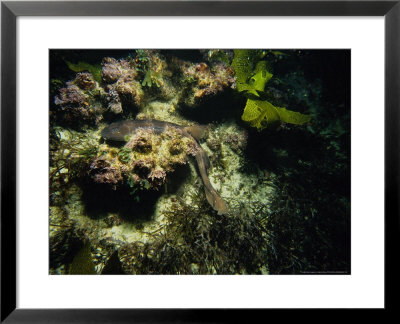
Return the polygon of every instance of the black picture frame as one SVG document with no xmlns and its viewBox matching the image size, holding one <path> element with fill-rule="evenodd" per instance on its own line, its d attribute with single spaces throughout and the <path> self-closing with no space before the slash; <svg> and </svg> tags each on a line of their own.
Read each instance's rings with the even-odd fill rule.
<svg viewBox="0 0 400 324">
<path fill-rule="evenodd" d="M 391 259 L 398 254 L 396 247 L 399 231 L 399 152 L 400 57 L 400 0 L 387 1 L 262 1 L 130 1 L 126 2 L 100 1 L 5 1 L 1 3 L 1 322 L 10 323 L 99 323 L 158 322 L 235 322 L 239 313 L 245 316 L 263 316 L 263 310 L 237 310 L 217 309 L 211 310 L 163 309 L 16 309 L 16 135 L 16 40 L 17 35 L 16 20 L 18 16 L 384 16 L 385 22 L 385 309 L 389 310 L 395 307 L 393 298 L 398 281 Z"/>
</svg>

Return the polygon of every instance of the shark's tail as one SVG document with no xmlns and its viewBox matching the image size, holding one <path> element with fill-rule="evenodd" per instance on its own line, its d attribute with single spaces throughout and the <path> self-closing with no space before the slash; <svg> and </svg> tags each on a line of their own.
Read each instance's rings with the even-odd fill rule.
<svg viewBox="0 0 400 324">
<path fill-rule="evenodd" d="M 210 162 L 207 155 L 204 151 L 199 144 L 197 144 L 199 149 L 196 155 L 196 158 L 201 177 L 204 185 L 207 200 L 212 207 L 217 211 L 219 215 L 224 215 L 228 213 L 228 208 L 225 202 L 215 189 L 213 187 L 208 177 L 208 173 L 207 171 L 210 167 Z M 206 128 L 202 126 L 194 126 L 190 129 L 185 127 L 185 131 L 195 138 L 200 138 L 203 134 Z"/>
<path fill-rule="evenodd" d="M 207 200 L 212 207 L 218 212 L 218 215 L 226 215 L 228 212 L 228 208 L 225 202 L 219 194 L 213 188 L 211 189 L 206 186 L 205 187 L 205 192 Z"/>
</svg>

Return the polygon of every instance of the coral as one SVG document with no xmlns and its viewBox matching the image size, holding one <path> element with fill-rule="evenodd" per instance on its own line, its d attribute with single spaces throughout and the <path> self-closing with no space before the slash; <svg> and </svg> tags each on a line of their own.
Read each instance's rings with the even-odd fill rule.
<svg viewBox="0 0 400 324">
<path fill-rule="evenodd" d="M 221 146 L 226 145 L 237 154 L 242 154 L 245 149 L 247 145 L 248 137 L 248 133 L 246 130 L 234 127 L 230 127 L 223 130 L 223 132 L 219 132 L 218 128 L 215 126 L 211 127 L 213 128 L 209 128 L 209 134 L 206 140 L 207 147 L 216 154 L 221 151 Z"/>
<path fill-rule="evenodd" d="M 108 214 L 103 220 L 107 226 L 108 227 L 118 226 L 122 224 L 124 222 L 118 214 Z"/>
<path fill-rule="evenodd" d="M 116 184 L 123 180 L 122 179 L 121 170 L 113 166 L 111 162 L 105 160 L 100 158 L 96 158 L 90 165 L 90 172 L 93 176 L 93 180 L 98 183 L 102 183 L 111 184 L 114 190 L 116 188 Z"/>
<path fill-rule="evenodd" d="M 60 119 L 72 125 L 78 126 L 83 123 L 96 124 L 102 120 L 103 116 L 104 108 L 102 108 L 102 100 L 104 91 L 94 79 L 92 74 L 86 72 L 84 73 L 78 73 L 75 79 L 66 83 L 66 87 L 60 89 L 58 95 L 54 98 L 54 102 L 56 109 L 55 111 L 58 115 Z"/>
<path fill-rule="evenodd" d="M 76 80 L 75 78 L 74 82 L 80 89 L 87 90 L 93 90 L 97 85 L 92 74 L 90 73 L 84 72 L 82 73 L 77 73 Z"/>
<path fill-rule="evenodd" d="M 68 84 L 67 82 L 67 87 L 65 88 L 60 89 L 60 94 L 55 99 L 56 106 L 57 105 L 62 105 L 64 109 L 69 106 L 75 107 L 84 106 L 88 106 L 89 104 L 88 96 L 77 86 L 70 82 Z"/>
<path fill-rule="evenodd" d="M 103 58 L 102 65 L 102 78 L 105 83 L 113 83 L 117 81 L 121 75 L 122 73 L 119 63 L 116 59 L 109 57 L 105 57 L 107 58 Z"/>
<path fill-rule="evenodd" d="M 133 63 L 128 60 L 122 59 L 118 61 L 117 59 L 107 57 L 103 59 L 103 69 L 102 73 L 103 79 L 107 84 L 105 87 L 106 95 L 106 99 L 108 103 L 108 107 L 113 113 L 118 114 L 122 113 L 125 107 L 129 109 L 134 105 L 136 106 L 140 106 L 143 98 L 143 91 L 139 82 L 134 79 L 138 77 L 138 73 L 135 68 Z"/>
<path fill-rule="evenodd" d="M 93 161 L 90 168 L 92 177 L 95 182 L 112 184 L 115 190 L 117 184 L 123 182 L 123 178 L 132 187 L 139 186 L 143 189 L 154 189 L 158 190 L 166 181 L 167 174 L 173 172 L 178 165 L 182 165 L 187 163 L 188 155 L 196 155 L 197 151 L 197 147 L 193 140 L 187 137 L 172 127 L 168 127 L 162 134 L 156 134 L 152 129 L 140 129 L 131 136 L 127 138 L 127 143 L 120 149 L 115 148 L 106 144 L 101 146 L 99 155 Z"/>
<path fill-rule="evenodd" d="M 156 183 L 159 187 L 160 186 L 165 182 L 167 173 L 166 172 L 166 171 L 160 168 L 156 169 L 153 168 L 147 177 L 151 179 L 152 183 Z"/>
<path fill-rule="evenodd" d="M 181 67 L 184 78 L 181 82 L 187 86 L 191 95 L 186 97 L 185 104 L 191 106 L 196 105 L 222 92 L 228 88 L 234 88 L 235 85 L 234 70 L 230 67 L 223 63 L 216 63 L 209 67 L 206 63 L 191 64 L 182 62 L 180 66 Z"/>
<path fill-rule="evenodd" d="M 125 146 L 125 148 L 142 153 L 150 153 L 152 150 L 152 137 L 155 133 L 151 130 L 139 130 L 128 142 Z"/>
<path fill-rule="evenodd" d="M 115 114 L 119 114 L 123 112 L 123 110 L 121 102 L 117 101 L 111 101 L 108 105 L 109 110 Z"/>
</svg>

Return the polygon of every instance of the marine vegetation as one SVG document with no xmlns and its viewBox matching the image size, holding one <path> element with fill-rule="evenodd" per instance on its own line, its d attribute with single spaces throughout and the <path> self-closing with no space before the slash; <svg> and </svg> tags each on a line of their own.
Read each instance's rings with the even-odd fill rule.
<svg viewBox="0 0 400 324">
<path fill-rule="evenodd" d="M 154 85 L 160 88 L 161 84 L 159 80 L 161 76 L 160 71 L 161 73 L 161 66 L 163 65 L 158 62 L 153 62 L 151 59 L 151 53 L 147 50 L 143 50 L 139 49 L 136 50 L 137 56 L 135 62 L 137 63 L 136 70 L 144 76 L 141 85 L 150 87 Z"/>
<path fill-rule="evenodd" d="M 71 62 L 65 60 L 66 63 L 71 70 L 75 72 L 88 72 L 92 75 L 93 79 L 100 83 L 102 82 L 101 74 L 102 70 L 101 65 L 93 65 L 86 62 L 79 62 L 75 64 Z"/>
<path fill-rule="evenodd" d="M 267 49 L 243 50 L 218 49 L 182 50 L 133 49 L 129 50 L 50 50 L 49 207 L 49 232 L 50 274 L 260 274 L 298 274 L 318 271 L 350 273 L 350 51 L 272 50 Z"/>
<path fill-rule="evenodd" d="M 251 210 L 248 214 L 238 213 L 244 209 L 239 203 L 235 206 L 237 211 L 230 215 L 222 215 L 210 216 L 207 204 L 193 191 L 192 196 L 193 200 L 190 205 L 178 198 L 173 200 L 170 208 L 165 214 L 165 224 L 161 230 L 150 233 L 151 241 L 146 243 L 135 242 L 125 246 L 119 251 L 125 273 L 144 274 L 207 274 L 238 273 L 242 274 L 251 273 L 268 273 L 265 263 L 269 246 L 268 240 L 269 234 L 266 229 L 267 221 L 267 207 L 262 205 L 253 205 Z"/>
<path fill-rule="evenodd" d="M 268 70 L 267 61 L 261 59 L 266 53 L 262 51 L 241 49 L 234 51 L 235 55 L 232 64 L 235 70 L 237 79 L 237 90 L 248 98 L 242 117 L 242 120 L 246 122 L 251 126 L 261 130 L 270 127 L 278 127 L 282 122 L 301 125 L 311 121 L 311 116 L 288 110 L 282 107 L 276 107 L 266 100 L 262 100 L 265 95 L 264 90 L 267 83 L 273 76 Z"/>
<path fill-rule="evenodd" d="M 254 100 L 248 99 L 242 116 L 242 120 L 246 122 L 250 125 L 260 130 L 269 127 L 273 127 L 278 128 L 282 122 L 301 125 L 310 121 L 311 117 L 307 115 L 302 114 L 298 112 L 290 111 L 286 109 L 273 106 L 270 102 L 261 100 Z"/>
</svg>

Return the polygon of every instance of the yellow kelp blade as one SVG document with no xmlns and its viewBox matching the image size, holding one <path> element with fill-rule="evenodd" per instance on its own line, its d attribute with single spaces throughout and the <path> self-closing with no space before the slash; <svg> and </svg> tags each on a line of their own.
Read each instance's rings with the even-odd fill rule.
<svg viewBox="0 0 400 324">
<path fill-rule="evenodd" d="M 253 70 L 256 65 L 256 63 L 260 60 L 261 56 L 261 50 L 243 49 L 234 49 L 234 57 L 232 63 L 232 67 L 235 69 L 237 81 L 238 84 L 246 83 L 249 77 L 254 74 Z"/>
<path fill-rule="evenodd" d="M 94 80 L 100 83 L 102 82 L 102 78 L 101 75 L 102 71 L 102 67 L 100 64 L 94 65 L 84 62 L 79 62 L 76 64 L 70 62 L 66 60 L 64 60 L 65 62 L 72 71 L 77 72 L 82 72 L 86 71 L 90 72 L 93 76 Z"/>
<path fill-rule="evenodd" d="M 248 81 L 252 81 L 249 79 L 261 70 L 257 70 L 257 62 L 260 60 L 262 52 L 260 50 L 242 49 L 234 50 L 234 58 L 231 66 L 234 68 L 236 77 L 236 87 L 239 92 L 248 91 L 255 91 L 254 85 L 249 84 Z M 265 89 L 263 87 L 261 90 Z"/>
<path fill-rule="evenodd" d="M 308 115 L 305 115 L 298 112 L 291 111 L 284 108 L 276 107 L 267 101 L 256 100 L 248 99 L 242 116 L 242 120 L 248 123 L 252 126 L 260 130 L 264 129 L 268 127 L 279 126 L 280 123 L 283 122 L 300 125 L 308 122 L 312 118 Z"/>
<path fill-rule="evenodd" d="M 312 116 L 308 115 L 302 114 L 298 112 L 291 111 L 284 108 L 282 108 L 274 107 L 276 108 L 281 120 L 282 121 L 287 123 L 301 125 L 306 123 L 310 121 Z"/>
<path fill-rule="evenodd" d="M 279 126 L 280 118 L 274 106 L 267 101 L 264 101 L 248 99 L 242 116 L 242 120 L 249 123 L 251 126 L 256 128 L 260 130 L 265 128 L 270 127 L 275 124 Z"/>
<path fill-rule="evenodd" d="M 268 71 L 264 70 L 265 71 L 260 71 L 250 78 L 248 85 L 248 87 L 246 90 L 250 93 L 259 97 L 259 95 L 257 91 L 263 91 L 267 82 L 272 78 L 272 73 L 271 75 Z"/>
<path fill-rule="evenodd" d="M 237 80 L 236 82 L 237 86 L 237 91 L 246 93 L 244 94 L 251 98 L 252 96 L 259 97 L 259 92 L 264 90 L 266 84 L 273 76 L 268 70 L 266 61 L 259 61 L 256 65 L 254 72 L 249 70 L 247 65 L 244 69 L 238 62 L 246 61 L 246 57 L 241 59 L 243 60 L 235 62 L 236 66 L 235 68 Z M 247 59 L 247 63 L 250 65 L 249 61 L 250 59 L 250 55 Z"/>
</svg>

